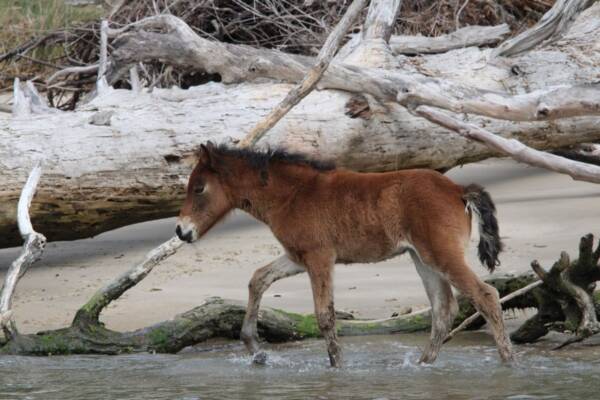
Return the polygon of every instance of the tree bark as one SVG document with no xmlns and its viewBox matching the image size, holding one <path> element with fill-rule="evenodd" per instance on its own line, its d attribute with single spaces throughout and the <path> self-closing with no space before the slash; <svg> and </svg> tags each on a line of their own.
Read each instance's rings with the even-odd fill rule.
<svg viewBox="0 0 600 400">
<path fill-rule="evenodd" d="M 128 224 L 175 215 L 183 197 L 183 188 L 190 168 L 184 161 L 185 156 L 206 140 L 219 142 L 240 139 L 284 97 L 291 87 L 289 83 L 299 81 L 314 62 L 313 58 L 289 55 L 276 51 L 209 42 L 177 25 L 165 33 L 139 31 L 127 33 L 114 43 L 109 77 L 121 70 L 128 73 L 130 63 L 161 59 L 195 70 L 220 74 L 224 83 L 210 83 L 187 90 L 174 89 L 136 92 L 110 89 L 76 111 L 0 120 L 0 248 L 20 244 L 15 217 L 16 202 L 28 170 L 40 159 L 44 160 L 46 174 L 32 207 L 32 219 L 50 241 L 87 237 Z M 445 93 L 460 88 L 459 95 L 473 94 L 473 99 L 490 101 L 483 93 L 500 93 L 513 100 L 534 90 L 589 84 L 597 79 L 600 54 L 592 50 L 600 38 L 600 4 L 596 3 L 579 16 L 560 40 L 513 58 L 496 58 L 487 64 L 491 49 L 468 48 L 419 57 L 396 57 L 395 62 L 401 69 L 384 70 L 333 63 L 323 77 L 319 87 L 341 89 L 314 91 L 275 126 L 263 140 L 265 144 L 281 146 L 336 160 L 340 166 L 365 171 L 380 171 L 419 167 L 443 169 L 499 155 L 484 145 L 446 132 L 443 128 L 412 114 L 396 104 L 400 83 L 415 87 L 443 82 Z M 588 116 L 553 120 L 516 122 L 471 116 L 468 121 L 504 137 L 517 138 L 526 145 L 541 150 L 555 149 L 600 139 L 599 116 Z M 346 116 L 348 101 L 355 96 L 347 91 L 366 93 L 380 103 L 367 102 L 368 119 Z M 392 89 L 381 82 L 396 84 Z M 454 110 L 455 102 L 445 106 Z"/>
</svg>

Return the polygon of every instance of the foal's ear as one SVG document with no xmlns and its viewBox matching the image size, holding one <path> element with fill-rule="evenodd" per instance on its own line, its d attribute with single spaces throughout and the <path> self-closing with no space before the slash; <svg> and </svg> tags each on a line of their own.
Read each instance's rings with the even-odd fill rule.
<svg viewBox="0 0 600 400">
<path fill-rule="evenodd" d="M 198 161 L 207 167 L 215 170 L 215 160 L 214 151 L 215 147 L 213 143 L 209 141 L 206 145 L 202 144 L 201 149 L 199 156 L 199 160 Z"/>
</svg>

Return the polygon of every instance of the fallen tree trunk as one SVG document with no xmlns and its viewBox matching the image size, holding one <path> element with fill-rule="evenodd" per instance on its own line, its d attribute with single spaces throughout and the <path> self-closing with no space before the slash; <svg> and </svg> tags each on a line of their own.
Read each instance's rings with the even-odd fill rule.
<svg viewBox="0 0 600 400">
<path fill-rule="evenodd" d="M 44 157 L 46 176 L 32 207 L 33 220 L 51 241 L 87 237 L 128 224 L 175 215 L 179 208 L 190 167 L 183 162 L 183 157 L 209 138 L 218 142 L 242 138 L 288 91 L 289 85 L 268 83 L 233 87 L 215 83 L 187 90 L 155 90 L 137 95 L 131 91 L 115 90 L 96 99 L 78 112 L 29 117 L 0 122 L 0 164 L 2 168 L 0 198 L 0 248 L 19 244 L 15 217 L 16 201 L 30 165 Z M 345 116 L 344 103 L 351 97 L 344 92 L 320 91 L 312 94 L 273 128 L 265 140 L 336 159 L 341 166 L 362 170 L 388 170 L 413 167 L 445 168 L 490 157 L 496 154 L 483 145 L 452 135 L 442 134 L 442 129 L 399 108 L 366 121 Z M 536 148 L 558 148 L 600 138 L 595 118 L 578 118 L 555 122 L 527 123 L 493 122 L 494 130 L 508 136 L 518 136 L 524 143 Z"/>
<path fill-rule="evenodd" d="M 176 353 L 186 347 L 196 345 L 213 338 L 238 339 L 246 309 L 245 305 L 234 301 L 212 298 L 196 308 L 176 316 L 170 320 L 130 332 L 118 332 L 108 329 L 98 321 L 76 318 L 73 324 L 66 328 L 26 335 L 20 334 L 6 343 L 0 349 L 0 354 L 37 355 L 41 356 L 61 354 L 105 354 L 109 355 L 144 352 Z M 314 315 L 304 315 L 271 308 L 263 307 L 259 315 L 258 328 L 260 337 L 269 342 L 284 342 L 319 337 L 320 333 Z M 338 319 L 337 328 L 340 336 L 355 336 L 381 334 L 408 333 L 429 330 L 431 325 L 430 312 L 425 310 L 382 320 L 370 320 Z M 515 288 L 523 287 L 534 277 L 528 276 L 511 276 L 494 278 L 489 282 L 496 286 L 502 295 Z M 459 316 L 455 323 L 459 323 L 474 311 L 468 301 L 461 299 Z M 506 308 L 526 308 L 534 305 L 531 298 L 524 297 L 506 305 Z M 471 329 L 483 325 L 476 322 Z"/>
<path fill-rule="evenodd" d="M 35 115 L 0 120 L 0 248 L 19 244 L 15 220 L 16 201 L 27 171 L 40 159 L 44 158 L 46 176 L 32 207 L 33 221 L 51 240 L 88 237 L 127 224 L 174 215 L 179 208 L 189 168 L 183 161 L 185 155 L 207 140 L 239 140 L 287 94 L 291 84 L 253 81 L 257 78 L 297 82 L 314 62 L 311 58 L 212 42 L 188 35 L 189 42 L 181 41 L 174 31 L 163 33 L 136 31 L 125 35 L 115 42 L 110 67 L 115 75 L 121 70 L 128 72 L 131 63 L 161 59 L 202 72 L 218 73 L 225 83 L 209 83 L 186 91 L 177 89 L 136 92 L 109 89 L 75 112 Z M 441 135 L 445 129 L 412 114 L 395 104 L 397 87 L 388 93 L 378 82 L 396 78 L 395 83 L 412 76 L 418 85 L 443 83 L 444 91 L 460 97 L 471 92 L 462 86 L 476 87 L 474 102 L 459 103 L 454 99 L 438 106 L 468 111 L 511 99 L 481 96 L 489 91 L 517 94 L 564 85 L 585 85 L 597 79 L 599 52 L 589 52 L 600 37 L 600 4 L 595 4 L 578 17 L 563 38 L 543 48 L 509 59 L 497 58 L 489 61 L 490 49 L 469 48 L 420 57 L 397 57 L 394 62 L 403 69 L 401 73 L 383 71 L 333 63 L 323 77 L 320 86 L 367 93 L 385 103 L 366 102 L 367 113 L 355 114 L 348 109 L 348 101 L 355 97 L 346 91 L 324 90 L 313 92 L 274 127 L 261 143 L 282 146 L 337 160 L 339 165 L 357 170 L 380 171 L 416 167 L 444 169 L 498 155 L 486 146 L 455 135 Z M 554 149 L 600 139 L 599 116 L 587 116 L 548 121 L 520 122 L 474 117 L 469 120 L 499 135 L 517 138 L 523 143 L 537 149 Z M 422 93 L 409 92 L 404 101 L 411 102 Z M 348 57 L 351 62 L 364 62 L 359 58 Z M 418 99 L 430 105 L 432 98 Z M 426 77 L 444 77 L 444 82 Z M 493 116 L 503 116 L 493 107 Z M 530 119 L 550 118 L 542 114 Z M 591 98 L 596 89 L 588 87 Z"/>
</svg>

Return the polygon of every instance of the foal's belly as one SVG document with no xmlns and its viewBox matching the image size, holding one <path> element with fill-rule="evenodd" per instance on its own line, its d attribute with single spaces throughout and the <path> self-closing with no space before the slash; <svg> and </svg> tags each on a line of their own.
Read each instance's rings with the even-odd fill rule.
<svg viewBox="0 0 600 400">
<path fill-rule="evenodd" d="M 376 235 L 366 237 L 362 240 L 356 240 L 345 243 L 341 243 L 336 246 L 337 263 L 349 264 L 352 263 L 372 263 L 386 260 L 404 253 L 410 248 L 410 244 L 404 241 L 395 241 L 388 238 Z"/>
</svg>

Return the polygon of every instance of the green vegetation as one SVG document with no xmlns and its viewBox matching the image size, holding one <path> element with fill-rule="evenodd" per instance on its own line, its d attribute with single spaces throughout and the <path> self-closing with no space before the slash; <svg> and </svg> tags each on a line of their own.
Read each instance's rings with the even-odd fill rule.
<svg viewBox="0 0 600 400">
<path fill-rule="evenodd" d="M 170 335 L 168 329 L 164 327 L 159 327 L 151 330 L 148 336 L 151 344 L 150 347 L 159 352 L 168 352 L 168 348 L 170 341 Z"/>
<path fill-rule="evenodd" d="M 62 0 L 0 0 L 0 56 L 29 40 L 53 31 L 82 24 L 99 18 L 103 13 L 102 7 L 94 5 L 82 6 L 69 6 Z M 48 65 L 25 60 L 30 62 L 19 63 L 13 62 L 0 68 L 0 87 L 4 86 L 2 80 L 12 81 L 15 76 L 24 77 L 32 77 L 48 68 Z M 55 46 L 51 44 L 34 50 L 26 56 L 36 60 L 40 60 L 54 64 L 61 64 L 61 60 L 64 56 L 63 46 Z"/>
<path fill-rule="evenodd" d="M 64 336 L 56 333 L 50 332 L 39 336 L 40 354 L 51 354 L 55 355 L 66 354 L 70 354 L 71 350 L 68 342 Z"/>
<path fill-rule="evenodd" d="M 101 6 L 92 5 L 84 6 L 70 6 L 66 4 L 64 0 L 0 0 L 0 26 L 4 34 L 10 33 L 17 37 L 23 38 L 57 29 L 68 27 L 76 24 L 89 21 L 97 18 L 101 16 L 103 11 Z M 0 44 L 5 45 L 4 41 Z"/>
</svg>

